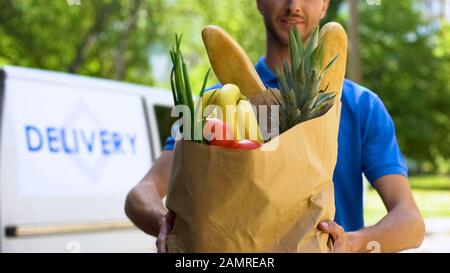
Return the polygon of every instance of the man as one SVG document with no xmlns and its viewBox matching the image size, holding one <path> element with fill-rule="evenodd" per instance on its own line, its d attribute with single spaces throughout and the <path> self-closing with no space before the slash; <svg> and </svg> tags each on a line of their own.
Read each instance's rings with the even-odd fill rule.
<svg viewBox="0 0 450 273">
<path fill-rule="evenodd" d="M 342 95 L 342 108 L 338 142 L 338 159 L 334 174 L 336 218 L 320 223 L 318 228 L 331 235 L 335 252 L 363 252 L 376 245 L 386 252 L 395 252 L 420 246 L 424 237 L 424 223 L 416 205 L 408 182 L 406 165 L 397 143 L 393 121 L 379 98 L 372 92 L 346 79 Z M 303 40 L 307 40 L 326 13 L 329 5 L 329 0 L 257 0 L 257 6 L 264 19 L 267 37 L 267 55 L 261 58 L 256 66 L 257 72 L 268 87 L 277 87 L 277 80 L 272 71 L 288 59 L 288 29 L 295 26 L 301 31 Z M 142 180 L 128 195 L 125 209 L 128 216 L 139 228 L 151 235 L 158 236 L 157 244 L 159 252 L 164 252 L 166 239 L 174 220 L 174 214 L 167 214 L 161 200 L 166 193 L 169 174 L 169 168 L 174 141 L 170 137 L 161 156 Z M 387 215 L 374 226 L 364 228 L 363 217 L 363 196 L 362 173 L 366 176 L 381 197 L 388 211 Z"/>
</svg>

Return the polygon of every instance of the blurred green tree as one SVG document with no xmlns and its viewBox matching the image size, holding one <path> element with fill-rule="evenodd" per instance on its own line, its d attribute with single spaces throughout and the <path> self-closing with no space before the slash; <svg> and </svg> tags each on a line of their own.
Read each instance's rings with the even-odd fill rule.
<svg viewBox="0 0 450 273">
<path fill-rule="evenodd" d="M 438 52 L 448 52 L 448 28 L 437 31 L 430 22 L 425 21 L 417 2 L 412 0 L 401 1 L 383 1 L 381 5 L 373 5 L 361 4 L 361 23 L 360 30 L 364 85 L 375 91 L 382 99 L 392 116 L 396 124 L 397 134 L 402 150 L 407 157 L 421 163 L 416 171 L 424 170 L 433 171 L 437 170 L 438 163 L 450 159 L 450 93 L 449 88 L 450 74 L 448 70 L 450 63 L 443 53 L 439 56 Z M 442 49 L 437 49 L 437 44 Z"/>
<path fill-rule="evenodd" d="M 152 84 L 153 80 L 149 75 L 148 51 L 150 42 L 158 39 L 158 31 L 157 27 L 165 9 L 165 0 L 138 0 L 134 1 L 116 0 L 81 1 L 81 6 L 70 5 L 65 1 L 56 1 L 6 0 L 0 2 L 0 64 L 9 64 L 55 70 L 120 80 Z"/>
</svg>

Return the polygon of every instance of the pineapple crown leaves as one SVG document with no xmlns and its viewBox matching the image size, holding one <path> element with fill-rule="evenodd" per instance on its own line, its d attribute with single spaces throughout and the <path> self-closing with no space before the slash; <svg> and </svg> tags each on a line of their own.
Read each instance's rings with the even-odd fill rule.
<svg viewBox="0 0 450 273">
<path fill-rule="evenodd" d="M 289 40 L 288 44 L 290 55 L 290 64 L 286 61 L 281 70 L 277 69 L 276 73 L 278 77 L 278 80 L 282 97 L 285 102 L 280 110 L 286 123 L 291 123 L 288 127 L 318 116 L 324 113 L 332 106 L 333 100 L 336 96 L 334 92 L 328 92 L 329 83 L 323 91 L 319 88 L 325 75 L 336 62 L 339 56 L 335 57 L 322 69 L 324 50 L 323 45 L 319 43 L 319 27 L 317 27 L 306 44 L 304 45 L 297 27 L 289 31 Z"/>
</svg>

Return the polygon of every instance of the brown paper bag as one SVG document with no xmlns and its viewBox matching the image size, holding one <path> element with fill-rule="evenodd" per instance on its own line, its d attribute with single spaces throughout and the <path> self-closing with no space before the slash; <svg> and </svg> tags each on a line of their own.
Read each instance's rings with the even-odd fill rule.
<svg viewBox="0 0 450 273">
<path fill-rule="evenodd" d="M 333 220 L 335 212 L 333 183 L 332 179 L 337 157 L 337 143 L 341 104 L 339 95 L 333 107 L 324 115 L 297 125 L 264 145 L 271 145 L 273 141 L 279 141 L 278 148 L 273 151 L 250 150 L 238 150 L 196 143 L 182 140 L 176 143 L 172 164 L 166 206 L 177 214 L 172 232 L 168 235 L 168 252 L 328 252 L 331 246 L 329 236 L 316 229 L 321 220 Z"/>
</svg>

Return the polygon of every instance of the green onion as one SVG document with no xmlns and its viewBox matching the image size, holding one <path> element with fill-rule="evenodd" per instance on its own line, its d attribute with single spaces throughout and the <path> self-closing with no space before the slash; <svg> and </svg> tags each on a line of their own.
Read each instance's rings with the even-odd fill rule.
<svg viewBox="0 0 450 273">
<path fill-rule="evenodd" d="M 203 143 L 204 142 L 203 137 L 199 140 L 195 140 L 195 128 L 203 128 L 203 118 L 197 119 L 198 110 L 200 108 L 194 109 L 194 100 L 192 94 L 192 89 L 190 83 L 188 71 L 186 64 L 184 61 L 180 48 L 182 37 L 175 34 L 175 44 L 170 52 L 170 56 L 172 61 L 173 66 L 171 72 L 170 81 L 174 104 L 175 106 L 180 105 L 185 105 L 189 108 L 190 112 L 191 128 L 191 140 L 196 142 Z M 199 103 L 203 96 L 207 82 L 210 71 L 209 69 L 204 79 L 202 88 L 200 92 L 200 98 Z"/>
</svg>

